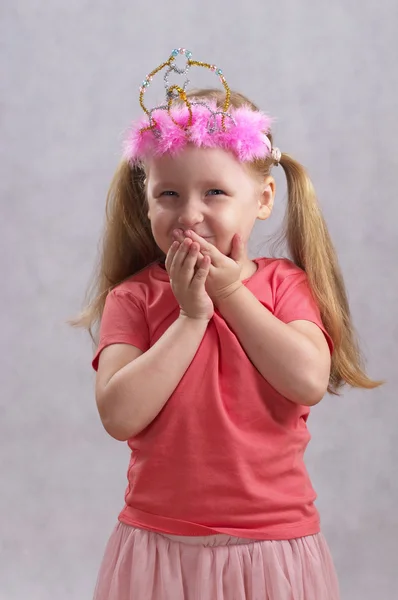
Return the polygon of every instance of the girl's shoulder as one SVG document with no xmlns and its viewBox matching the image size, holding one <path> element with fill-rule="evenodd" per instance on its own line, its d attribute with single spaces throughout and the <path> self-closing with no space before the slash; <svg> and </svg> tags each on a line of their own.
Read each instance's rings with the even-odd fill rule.
<svg viewBox="0 0 398 600">
<path fill-rule="evenodd" d="M 284 257 L 280 258 L 261 257 L 263 258 L 255 259 L 258 265 L 258 269 L 255 275 L 257 274 L 262 276 L 262 279 L 266 278 L 275 283 L 280 283 L 289 277 L 294 276 L 294 279 L 306 279 L 306 272 L 289 259 Z"/>
<path fill-rule="evenodd" d="M 272 306 L 276 307 L 281 300 L 290 297 L 294 303 L 297 299 L 297 295 L 302 297 L 310 295 L 308 280 L 305 271 L 288 258 L 268 258 L 264 257 L 254 260 L 258 263 L 258 268 L 255 274 L 246 283 L 250 290 L 260 299 L 270 301 Z"/>
<path fill-rule="evenodd" d="M 164 280 L 168 280 L 168 276 L 166 271 L 162 275 L 162 270 L 158 263 L 153 263 L 132 275 L 114 287 L 112 291 L 116 294 L 123 294 L 136 293 L 143 290 L 149 286 L 153 286 L 156 285 Z"/>
</svg>

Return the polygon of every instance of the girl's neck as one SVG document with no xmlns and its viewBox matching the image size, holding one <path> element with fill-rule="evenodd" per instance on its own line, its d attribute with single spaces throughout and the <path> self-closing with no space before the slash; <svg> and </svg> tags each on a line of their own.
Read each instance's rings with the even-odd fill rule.
<svg viewBox="0 0 398 600">
<path fill-rule="evenodd" d="M 256 272 L 258 268 L 258 264 L 252 260 L 248 259 L 247 260 L 243 265 L 240 279 L 243 281 L 251 277 Z"/>
</svg>

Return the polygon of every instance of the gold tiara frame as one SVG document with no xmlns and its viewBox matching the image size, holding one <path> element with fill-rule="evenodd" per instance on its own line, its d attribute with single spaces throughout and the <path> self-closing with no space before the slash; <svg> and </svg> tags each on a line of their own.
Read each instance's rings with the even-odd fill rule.
<svg viewBox="0 0 398 600">
<path fill-rule="evenodd" d="M 215 65 L 199 61 L 192 60 L 192 53 L 184 48 L 176 48 L 172 52 L 168 60 L 157 67 L 146 76 L 140 88 L 139 102 L 142 109 L 149 119 L 149 125 L 141 129 L 141 133 L 152 130 L 155 135 L 159 134 L 158 126 L 152 114 L 157 110 L 166 110 L 174 124 L 183 129 L 189 129 L 192 124 L 192 106 L 196 104 L 201 104 L 207 107 L 212 114 L 214 124 L 217 113 L 221 115 L 221 125 L 224 132 L 226 130 L 225 123 L 225 117 L 233 118 L 227 112 L 230 106 L 231 91 L 226 80 L 222 70 Z M 222 110 L 215 112 L 204 102 L 190 102 L 186 94 L 186 89 L 190 82 L 187 78 L 182 87 L 178 85 L 169 85 L 169 77 L 170 73 L 174 72 L 180 75 L 186 75 L 192 66 L 202 67 L 208 69 L 216 74 L 219 78 L 225 90 L 225 99 Z M 154 77 L 165 68 L 167 68 L 164 77 L 167 104 L 158 106 L 150 110 L 144 105 L 144 96 Z M 176 122 L 171 113 L 174 100 L 179 100 L 184 103 L 188 111 L 188 124 L 184 126 Z M 187 60 L 185 68 L 178 68 L 175 62 L 178 55 L 183 55 Z"/>
</svg>

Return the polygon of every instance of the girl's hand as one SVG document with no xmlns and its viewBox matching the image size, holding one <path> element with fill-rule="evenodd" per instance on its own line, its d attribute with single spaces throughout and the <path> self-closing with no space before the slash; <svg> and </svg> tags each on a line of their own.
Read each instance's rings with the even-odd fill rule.
<svg viewBox="0 0 398 600">
<path fill-rule="evenodd" d="M 238 233 L 233 237 L 231 253 L 228 257 L 222 253 L 212 244 L 192 231 L 189 230 L 182 232 L 182 230 L 177 230 L 173 233 L 180 243 L 185 238 L 197 242 L 200 246 L 200 252 L 203 257 L 209 256 L 211 260 L 211 264 L 205 287 L 211 299 L 216 302 L 225 298 L 241 286 L 241 276 L 244 254 L 244 246 Z"/>
<path fill-rule="evenodd" d="M 199 257 L 199 244 L 193 242 L 189 239 L 185 239 L 182 243 L 175 241 L 170 248 L 167 254 L 165 265 L 170 278 L 170 281 L 173 292 L 180 306 L 182 314 L 191 318 L 210 320 L 214 312 L 214 305 L 205 288 L 205 284 L 208 276 L 211 261 L 209 256 Z"/>
</svg>

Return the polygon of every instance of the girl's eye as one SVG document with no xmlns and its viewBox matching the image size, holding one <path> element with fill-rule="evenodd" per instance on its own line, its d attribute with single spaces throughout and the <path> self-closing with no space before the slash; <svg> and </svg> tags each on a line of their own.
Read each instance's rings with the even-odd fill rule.
<svg viewBox="0 0 398 600">
<path fill-rule="evenodd" d="M 169 190 L 164 190 L 166 191 L 161 192 L 160 196 L 172 196 L 176 195 L 176 192 Z"/>
<path fill-rule="evenodd" d="M 213 189 L 208 191 L 208 195 L 225 195 L 225 192 L 223 190 L 219 189 Z"/>
</svg>

